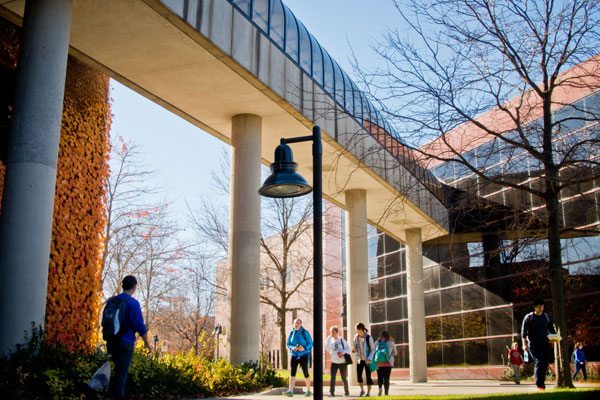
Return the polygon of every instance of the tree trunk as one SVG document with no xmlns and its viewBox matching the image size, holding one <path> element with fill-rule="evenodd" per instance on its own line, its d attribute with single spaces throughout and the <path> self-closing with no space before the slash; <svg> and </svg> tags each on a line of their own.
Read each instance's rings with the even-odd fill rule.
<svg viewBox="0 0 600 400">
<path fill-rule="evenodd" d="M 281 365 L 282 369 L 287 369 L 288 367 L 287 341 L 286 328 L 286 313 L 284 308 L 279 312 L 280 328 L 280 355 Z"/>
<path fill-rule="evenodd" d="M 559 350 L 555 356 L 557 360 L 556 363 L 557 387 L 573 388 L 570 370 L 570 363 L 567 346 L 568 342 L 566 324 L 566 319 L 562 261 L 560 237 L 559 210 L 559 203 L 558 194 L 552 187 L 555 181 L 556 171 L 548 171 L 546 199 L 546 204 L 548 215 L 548 236 L 549 264 L 553 305 L 553 318 L 558 332 L 564 337 L 559 343 Z"/>
</svg>

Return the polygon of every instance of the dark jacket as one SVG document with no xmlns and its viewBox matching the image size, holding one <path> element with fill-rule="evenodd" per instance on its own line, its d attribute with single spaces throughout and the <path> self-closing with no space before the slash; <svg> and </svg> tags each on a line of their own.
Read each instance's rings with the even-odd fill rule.
<svg viewBox="0 0 600 400">
<path fill-rule="evenodd" d="M 552 319 L 549 314 L 544 312 L 539 316 L 532 312 L 527 314 L 523 320 L 521 334 L 522 338 L 527 338 L 529 344 L 534 346 L 538 345 L 547 345 L 549 341 L 547 337 L 548 333 L 556 333 Z"/>
</svg>

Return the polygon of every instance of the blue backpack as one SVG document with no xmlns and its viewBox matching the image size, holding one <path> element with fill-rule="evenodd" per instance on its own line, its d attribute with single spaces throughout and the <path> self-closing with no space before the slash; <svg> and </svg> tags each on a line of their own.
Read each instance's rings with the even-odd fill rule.
<svg viewBox="0 0 600 400">
<path fill-rule="evenodd" d="M 378 341 L 377 344 L 374 359 L 377 362 L 389 362 L 390 359 L 389 354 L 389 350 L 387 342 L 382 341 Z"/>
</svg>

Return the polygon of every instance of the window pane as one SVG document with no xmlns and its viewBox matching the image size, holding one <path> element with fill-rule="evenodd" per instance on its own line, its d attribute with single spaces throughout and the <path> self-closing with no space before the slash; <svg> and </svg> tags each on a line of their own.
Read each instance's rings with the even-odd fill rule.
<svg viewBox="0 0 600 400">
<path fill-rule="evenodd" d="M 450 270 L 446 267 L 442 266 L 441 268 L 440 266 L 440 287 L 444 288 L 447 287 L 456 286 L 454 285 L 460 284 L 460 275 Z"/>
<path fill-rule="evenodd" d="M 386 279 L 386 289 L 387 297 L 396 297 L 404 294 L 402 288 L 402 277 L 400 276 L 396 276 L 391 278 Z"/>
<path fill-rule="evenodd" d="M 276 44 L 282 48 L 284 47 L 284 33 L 285 29 L 284 22 L 284 12 L 283 7 L 280 0 L 270 0 L 270 25 L 269 36 Z"/>
<path fill-rule="evenodd" d="M 389 300 L 387 306 L 387 321 L 394 321 L 404 319 L 408 317 L 403 313 L 404 308 L 402 303 L 407 301 L 407 299 L 403 297 L 398 299 Z"/>
<path fill-rule="evenodd" d="M 390 236 L 389 237 L 386 233 L 385 236 L 385 249 L 386 253 L 389 253 L 400 249 L 400 243 Z"/>
<path fill-rule="evenodd" d="M 250 15 L 250 6 L 251 0 L 233 0 L 233 3 L 244 13 L 248 16 Z"/>
<path fill-rule="evenodd" d="M 378 279 L 380 280 L 373 281 L 369 284 L 371 300 L 373 301 L 383 299 L 385 298 L 385 283 L 383 279 Z"/>
<path fill-rule="evenodd" d="M 288 55 L 296 62 L 298 62 L 298 30 L 296 20 L 292 13 L 286 7 L 286 37 L 285 50 Z"/>
<path fill-rule="evenodd" d="M 323 58 L 320 46 L 314 37 L 311 35 L 310 39 L 312 44 L 312 73 L 313 79 L 317 81 L 321 85 L 323 85 Z"/>
<path fill-rule="evenodd" d="M 385 302 L 378 302 L 376 303 L 371 303 L 370 306 L 370 316 L 371 322 L 376 323 L 384 322 L 385 320 Z"/>
<path fill-rule="evenodd" d="M 333 96 L 335 95 L 334 80 L 334 73 L 332 61 L 328 53 L 323 49 L 323 54 L 324 60 L 323 64 L 324 66 L 324 87 L 327 92 Z"/>
<path fill-rule="evenodd" d="M 396 252 L 396 253 L 386 255 L 385 257 L 386 273 L 387 275 L 391 275 L 397 273 L 401 271 L 401 257 L 400 259 L 401 254 L 400 252 Z"/>
<path fill-rule="evenodd" d="M 443 340 L 459 339 L 463 338 L 463 318 L 462 314 L 453 314 L 455 315 L 442 316 L 442 334 Z"/>
<path fill-rule="evenodd" d="M 300 47 L 300 66 L 306 73 L 311 74 L 311 49 L 310 38 L 308 33 L 305 27 L 300 22 L 298 23 L 300 35 L 299 45 Z"/>
<path fill-rule="evenodd" d="M 465 342 L 465 360 L 466 364 L 473 365 L 483 365 L 488 363 L 488 348 L 487 341 L 483 339 L 478 340 L 471 340 Z"/>
<path fill-rule="evenodd" d="M 512 310 L 509 306 L 505 308 L 489 310 L 488 309 L 487 314 L 488 336 L 492 336 L 510 334 L 512 334 L 513 326 L 512 314 Z"/>
<path fill-rule="evenodd" d="M 486 336 L 486 311 L 479 311 L 475 312 L 471 312 L 463 314 L 464 328 L 464 337 L 481 337 Z"/>
<path fill-rule="evenodd" d="M 427 353 L 427 367 L 434 367 L 443 364 L 442 351 L 442 343 L 430 343 L 426 345 Z"/>
<path fill-rule="evenodd" d="M 383 235 L 378 235 L 378 236 L 368 239 L 368 257 L 370 258 L 378 256 L 383 254 L 384 252 L 384 246 Z"/>
<path fill-rule="evenodd" d="M 339 66 L 336 62 L 332 60 L 333 64 L 334 71 L 335 85 L 335 97 L 337 102 L 343 106 L 345 106 L 344 101 L 344 78 L 341 70 Z"/>
<path fill-rule="evenodd" d="M 436 315 L 441 313 L 440 292 L 436 290 L 436 292 L 424 293 L 425 313 L 426 316 L 432 315 Z"/>
<path fill-rule="evenodd" d="M 355 111 L 354 101 L 353 86 L 349 78 L 346 73 L 343 73 L 344 80 L 345 94 L 345 104 L 346 110 L 348 110 L 351 115 L 353 115 Z"/>
<path fill-rule="evenodd" d="M 500 365 L 504 364 L 508 351 L 506 349 L 507 345 L 510 349 L 512 340 L 510 336 L 505 338 L 494 338 L 488 339 L 488 346 L 489 350 L 488 357 L 488 363 L 491 365 Z"/>
<path fill-rule="evenodd" d="M 476 284 L 462 287 L 463 295 L 462 299 L 463 301 L 463 310 L 470 310 L 484 308 L 485 304 L 485 296 L 483 287 Z"/>
<path fill-rule="evenodd" d="M 464 364 L 465 360 L 464 355 L 464 342 L 454 342 L 450 343 L 443 343 L 443 363 L 449 365 L 460 365 Z"/>
<path fill-rule="evenodd" d="M 389 335 L 393 338 L 393 340 L 396 344 L 400 344 L 407 343 L 409 339 L 405 338 L 405 333 L 407 325 L 406 321 L 402 322 L 396 322 L 388 324 L 388 331 Z M 379 339 L 374 337 L 374 340 Z"/>
<path fill-rule="evenodd" d="M 438 265 L 433 267 L 423 269 L 424 275 L 424 290 L 430 290 L 439 288 L 440 286 L 439 272 L 440 268 Z"/>
<path fill-rule="evenodd" d="M 441 317 L 434 317 L 432 318 L 426 318 L 425 323 L 426 321 L 426 341 L 437 341 L 442 339 L 442 334 Z"/>
<path fill-rule="evenodd" d="M 265 32 L 268 32 L 268 0 L 253 0 L 253 5 L 252 20 L 256 23 L 259 28 Z"/>
<path fill-rule="evenodd" d="M 441 295 L 442 313 L 446 313 L 457 312 L 462 310 L 461 294 L 461 288 L 460 287 L 441 291 Z"/>
</svg>

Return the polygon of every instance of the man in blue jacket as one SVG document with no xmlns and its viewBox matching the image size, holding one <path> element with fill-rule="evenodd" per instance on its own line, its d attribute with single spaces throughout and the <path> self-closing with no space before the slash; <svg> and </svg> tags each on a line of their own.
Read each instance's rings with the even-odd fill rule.
<svg viewBox="0 0 600 400">
<path fill-rule="evenodd" d="M 125 397 L 125 390 L 128 372 L 131 363 L 136 337 L 136 331 L 142 338 L 147 349 L 151 349 L 139 302 L 132 297 L 136 290 L 137 286 L 137 280 L 134 276 L 128 275 L 123 279 L 122 284 L 123 292 L 116 297 L 126 302 L 124 310 L 122 334 L 119 338 L 112 342 L 107 344 L 108 353 L 112 355 L 113 360 L 115 364 L 114 377 L 111 381 L 112 390 L 114 397 Z"/>
<path fill-rule="evenodd" d="M 306 391 L 305 396 L 311 396 L 310 387 L 310 380 L 308 368 L 310 353 L 313 346 L 313 342 L 311 337 L 307 330 L 302 327 L 302 322 L 300 319 L 296 319 L 293 328 L 290 333 L 287 340 L 287 346 L 291 353 L 291 371 L 289 381 L 289 390 L 283 394 L 287 396 L 293 396 L 295 384 L 295 377 L 298 365 L 300 365 L 304 374 L 306 386 Z"/>
<path fill-rule="evenodd" d="M 551 317 L 544 310 L 544 303 L 543 299 L 538 298 L 533 301 L 534 311 L 526 315 L 523 321 L 521 335 L 523 342 L 523 350 L 528 352 L 535 361 L 534 373 L 536 386 L 540 390 L 545 390 L 545 380 L 550 354 L 550 346 L 548 337 L 548 333 L 556 333 Z"/>
</svg>

